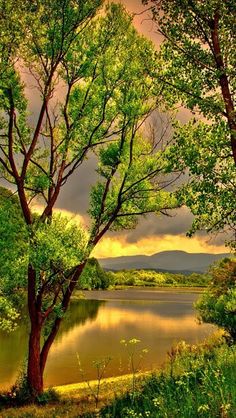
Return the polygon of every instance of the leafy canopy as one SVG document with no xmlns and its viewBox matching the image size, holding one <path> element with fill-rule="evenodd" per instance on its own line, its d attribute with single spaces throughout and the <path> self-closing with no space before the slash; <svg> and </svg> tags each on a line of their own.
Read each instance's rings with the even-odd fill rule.
<svg viewBox="0 0 236 418">
<path fill-rule="evenodd" d="M 150 4 L 157 29 L 163 37 L 159 57 L 159 67 L 158 76 L 165 85 L 165 94 L 173 104 L 180 104 L 191 111 L 194 116 L 186 126 L 175 124 L 175 143 L 172 155 L 175 167 L 179 167 L 190 175 L 189 181 L 181 192 L 182 201 L 190 208 L 195 216 L 192 232 L 198 229 L 205 229 L 211 232 L 222 230 L 230 230 L 232 234 L 232 244 L 235 245 L 235 224 L 236 214 L 235 210 L 236 170 L 236 114 L 235 105 L 236 79 L 235 75 L 236 59 L 236 22 L 235 18 L 236 8 L 235 2 L 216 0 L 205 1 L 179 0 L 144 0 L 143 3 Z"/>
</svg>

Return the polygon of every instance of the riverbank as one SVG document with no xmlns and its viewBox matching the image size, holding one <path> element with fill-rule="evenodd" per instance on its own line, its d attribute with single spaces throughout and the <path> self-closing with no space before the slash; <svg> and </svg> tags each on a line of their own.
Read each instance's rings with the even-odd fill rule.
<svg viewBox="0 0 236 418">
<path fill-rule="evenodd" d="M 165 368 L 154 373 L 150 374 L 135 375 L 135 386 L 133 386 L 133 376 L 129 375 L 101 380 L 98 403 L 97 408 L 92 391 L 97 389 L 97 381 L 90 382 L 89 386 L 85 383 L 64 386 L 55 388 L 60 398 L 47 405 L 35 406 L 35 405 L 0 410 L 0 418 L 23 418 L 36 417 L 47 418 L 66 417 L 70 418 L 81 417 L 121 418 L 136 417 L 147 417 L 154 418 L 173 417 L 190 418 L 194 417 L 221 418 L 234 418 L 236 414 L 236 346 L 228 347 L 219 337 L 210 339 L 202 344 L 191 346 L 181 342 L 169 352 L 169 361 Z"/>
<path fill-rule="evenodd" d="M 94 414 L 114 400 L 114 396 L 122 396 L 130 390 L 132 386 L 132 374 L 102 379 L 100 383 L 98 402 L 97 407 L 94 396 L 97 391 L 97 386 L 98 382 L 95 380 L 87 382 L 78 383 L 54 387 L 47 392 L 47 390 L 40 400 L 40 405 L 30 405 L 11 408 L 1 408 L 1 401 L 0 404 L 0 418 L 32 418 L 30 417 L 51 418 L 63 417 L 74 418 L 85 416 L 88 414 Z M 138 373 L 136 376 L 138 383 L 140 387 L 144 379 L 149 374 L 145 373 Z M 48 396 L 50 400 L 44 404 Z"/>
<path fill-rule="evenodd" d="M 77 288 L 82 290 L 105 289 L 111 289 L 131 287 L 143 287 L 154 288 L 158 287 L 175 288 L 181 287 L 182 288 L 187 288 L 198 287 L 203 288 L 207 287 L 212 278 L 209 273 L 180 272 L 170 273 L 165 271 L 145 270 L 140 269 L 136 270 L 104 271 L 95 259 L 91 259 L 86 268 L 86 274 L 82 276 Z"/>
</svg>

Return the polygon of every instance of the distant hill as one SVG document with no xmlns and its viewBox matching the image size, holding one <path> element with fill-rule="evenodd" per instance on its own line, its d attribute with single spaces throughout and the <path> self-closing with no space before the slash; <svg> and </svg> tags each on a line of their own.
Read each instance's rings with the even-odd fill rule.
<svg viewBox="0 0 236 418">
<path fill-rule="evenodd" d="M 166 271 L 174 273 L 181 273 L 190 274 L 193 272 L 201 273 L 206 272 L 210 265 L 220 259 L 231 256 L 227 253 L 218 254 L 196 253 L 189 253 L 182 251 L 164 251 L 148 256 L 143 255 L 131 256 L 126 256 L 106 258 L 100 259 L 99 262 L 104 269 L 109 270 L 138 269 L 150 269 L 158 271 Z"/>
</svg>

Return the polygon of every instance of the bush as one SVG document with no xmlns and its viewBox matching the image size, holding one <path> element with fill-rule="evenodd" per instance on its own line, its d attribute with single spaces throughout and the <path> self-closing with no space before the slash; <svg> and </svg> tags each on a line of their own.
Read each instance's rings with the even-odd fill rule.
<svg viewBox="0 0 236 418">
<path fill-rule="evenodd" d="M 225 259 L 213 267 L 210 272 L 212 278 L 212 282 L 210 286 L 204 294 L 200 298 L 195 305 L 198 311 L 200 320 L 207 323 L 212 323 L 224 328 L 229 334 L 233 341 L 236 342 L 236 261 L 232 259 Z"/>
<path fill-rule="evenodd" d="M 0 409 L 2 408 L 9 407 L 22 406 L 26 405 L 30 403 L 35 403 L 41 405 L 45 405 L 51 403 L 58 402 L 60 399 L 60 395 L 52 387 L 46 390 L 35 398 L 32 394 L 28 384 L 27 379 L 25 372 L 21 372 L 18 378 L 16 383 L 9 392 L 0 393 Z"/>
<path fill-rule="evenodd" d="M 106 272 L 104 271 L 97 260 L 94 258 L 90 258 L 87 262 L 84 270 L 80 278 L 77 288 L 85 290 L 88 289 L 88 290 L 95 289 L 107 289 L 109 286 L 113 284 L 113 278 L 111 274 L 112 273 Z"/>
</svg>

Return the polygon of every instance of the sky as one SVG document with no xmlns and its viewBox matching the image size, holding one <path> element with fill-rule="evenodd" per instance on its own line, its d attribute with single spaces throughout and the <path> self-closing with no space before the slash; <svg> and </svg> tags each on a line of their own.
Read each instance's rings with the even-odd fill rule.
<svg viewBox="0 0 236 418">
<path fill-rule="evenodd" d="M 99 258 L 114 256 L 135 255 L 141 254 L 150 255 L 161 251 L 180 250 L 189 252 L 212 253 L 220 253 L 227 252 L 222 235 L 214 236 L 208 236 L 202 232 L 197 234 L 191 239 L 185 236 L 191 225 L 193 217 L 186 207 L 170 212 L 171 217 L 150 215 L 145 218 L 140 218 L 139 223 L 136 229 L 131 231 L 109 232 L 106 235 L 97 246 L 92 255 Z M 90 187 L 97 181 L 96 166 L 96 159 L 92 154 L 83 164 L 80 168 L 68 181 L 62 191 L 56 205 L 57 209 L 67 214 L 82 222 L 85 226 L 89 226 L 89 219 L 87 213 L 89 202 L 89 193 Z M 149 12 L 144 11 L 148 8 L 142 5 L 141 0 L 117 0 L 116 2 L 122 2 L 130 13 L 137 13 L 134 17 L 133 22 L 137 30 L 152 41 L 157 49 L 160 44 L 161 40 L 161 36 L 155 32 L 155 25 L 151 20 Z M 30 103 L 32 114 L 37 113 L 38 107 L 38 101 L 37 97 L 32 95 L 32 89 L 30 94 Z M 177 117 L 184 123 L 189 119 L 189 111 L 181 109 Z M 156 117 L 156 126 L 160 131 L 162 124 L 162 116 L 157 114 Z"/>
</svg>

